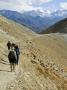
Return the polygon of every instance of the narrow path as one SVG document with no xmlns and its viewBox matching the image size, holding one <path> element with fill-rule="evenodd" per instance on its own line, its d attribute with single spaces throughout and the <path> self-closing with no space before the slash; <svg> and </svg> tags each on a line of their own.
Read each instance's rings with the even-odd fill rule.
<svg viewBox="0 0 67 90">
<path fill-rule="evenodd" d="M 10 65 L 8 61 L 9 60 L 5 61 L 7 60 L 0 60 L 0 90 L 5 90 L 8 83 L 9 83 L 14 80 L 15 80 L 15 77 L 16 79 L 18 72 L 17 74 L 18 67 L 19 66 L 17 66 L 15 71 L 13 72 L 12 73 L 10 69 Z"/>
</svg>

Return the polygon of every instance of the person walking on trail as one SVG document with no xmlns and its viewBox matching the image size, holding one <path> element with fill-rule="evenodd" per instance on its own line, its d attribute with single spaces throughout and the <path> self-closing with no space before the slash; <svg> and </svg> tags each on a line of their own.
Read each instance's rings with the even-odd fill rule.
<svg viewBox="0 0 67 90">
<path fill-rule="evenodd" d="M 18 45 L 15 45 L 15 49 L 17 58 L 16 64 L 18 64 L 20 52 Z"/>
<path fill-rule="evenodd" d="M 7 44 L 8 50 L 10 50 L 11 46 L 11 42 L 9 40 Z"/>
<path fill-rule="evenodd" d="M 15 64 L 17 59 L 15 50 L 13 49 L 14 48 L 10 49 L 8 56 L 8 57 L 10 64 L 11 72 L 15 70 Z"/>
<path fill-rule="evenodd" d="M 11 46 L 11 48 L 15 48 L 15 43 L 12 43 Z"/>
</svg>

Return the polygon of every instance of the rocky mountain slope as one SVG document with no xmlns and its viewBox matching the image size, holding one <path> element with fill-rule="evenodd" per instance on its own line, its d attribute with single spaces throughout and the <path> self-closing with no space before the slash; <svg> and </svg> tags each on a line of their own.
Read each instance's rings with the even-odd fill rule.
<svg viewBox="0 0 67 90">
<path fill-rule="evenodd" d="M 60 21 L 54 25 L 45 30 L 41 32 L 42 34 L 49 33 L 58 33 L 56 32 L 63 33 L 67 33 L 67 18 L 64 19 Z"/>
<path fill-rule="evenodd" d="M 42 11 L 44 10 L 39 10 L 25 11 L 20 12 L 20 13 L 16 11 L 6 10 L 0 10 L 0 15 L 1 15 L 16 22 L 23 25 L 27 26 L 27 27 L 32 29 L 33 31 L 38 33 L 43 31 L 43 29 L 46 29 L 53 25 L 61 20 L 62 20 L 67 17 L 67 11 L 65 10 L 59 10 L 52 13 L 48 13 L 50 12 L 46 10 Z"/>
<path fill-rule="evenodd" d="M 0 57 L 0 90 L 67 90 L 67 57 L 67 38 L 64 34 L 55 34 L 39 35 L 34 33 L 25 27 L 18 24 L 3 17 L 0 17 L 0 52 L 1 50 Z M 9 39 L 12 42 L 14 42 L 19 45 L 20 49 L 21 52 L 20 57 L 19 65 L 15 67 L 15 72 L 10 72 L 10 68 L 7 56 L 8 55 L 8 51 L 6 45 L 6 44 Z"/>
</svg>

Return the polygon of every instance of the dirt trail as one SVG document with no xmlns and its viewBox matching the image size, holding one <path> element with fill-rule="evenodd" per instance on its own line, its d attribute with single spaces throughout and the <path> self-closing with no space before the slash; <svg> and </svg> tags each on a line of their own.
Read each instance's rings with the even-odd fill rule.
<svg viewBox="0 0 67 90">
<path fill-rule="evenodd" d="M 17 66 L 15 71 L 13 72 L 10 71 L 10 66 L 8 60 L 1 60 L 0 63 L 0 90 L 5 90 L 6 87 L 8 83 L 9 83 L 14 80 L 15 80 L 16 76 L 17 78 L 18 72 L 17 74 L 18 67 L 19 66 Z"/>
</svg>

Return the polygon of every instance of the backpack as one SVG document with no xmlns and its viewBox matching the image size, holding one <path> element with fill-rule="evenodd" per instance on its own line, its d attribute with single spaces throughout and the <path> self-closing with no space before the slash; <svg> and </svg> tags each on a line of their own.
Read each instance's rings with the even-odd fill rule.
<svg viewBox="0 0 67 90">
<path fill-rule="evenodd" d="M 8 58 L 11 59 L 16 59 L 16 56 L 15 51 L 10 51 L 8 55 Z"/>
</svg>

